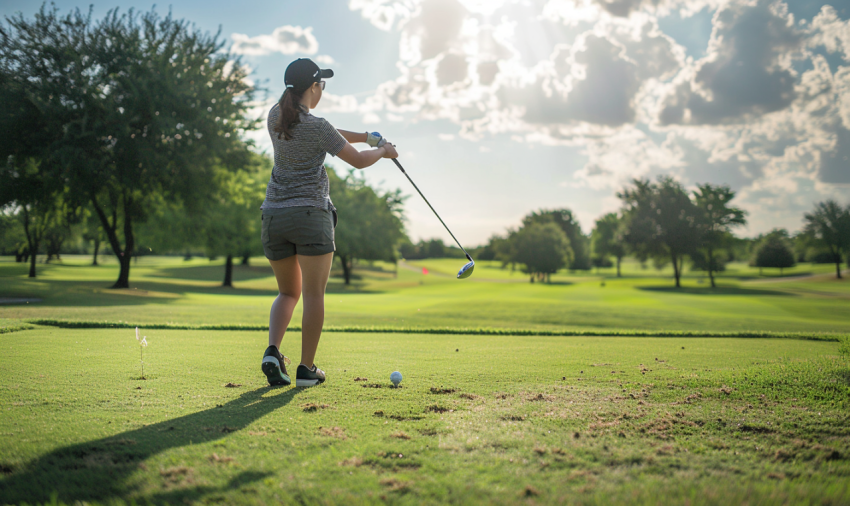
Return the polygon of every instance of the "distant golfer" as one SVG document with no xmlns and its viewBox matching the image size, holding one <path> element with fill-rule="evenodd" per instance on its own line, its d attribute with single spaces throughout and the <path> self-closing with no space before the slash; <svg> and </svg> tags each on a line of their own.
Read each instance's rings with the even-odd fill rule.
<svg viewBox="0 0 850 506">
<path fill-rule="evenodd" d="M 331 69 L 321 69 L 310 59 L 302 58 L 292 62 L 287 68 L 284 76 L 286 88 L 279 103 L 270 110 L 267 123 L 274 149 L 274 165 L 262 209 L 262 243 L 277 280 L 279 294 L 272 305 L 270 315 L 269 346 L 263 355 L 262 368 L 270 385 L 288 385 L 292 383 L 285 367 L 286 359 L 280 351 L 281 343 L 297 303 L 303 292 L 302 346 L 301 360 L 296 372 L 296 386 L 312 386 L 326 381 L 325 373 L 313 363 L 324 323 L 324 296 L 335 251 L 334 234 L 338 215 L 329 195 L 329 181 L 324 165 L 326 153 L 337 156 L 355 168 L 361 169 L 372 165 L 382 158 L 397 158 L 397 150 L 377 133 L 357 133 L 335 129 L 327 120 L 312 115 L 309 111 L 319 105 L 326 82 L 322 80 L 335 75 Z M 349 143 L 364 142 L 376 149 L 359 152 Z"/>
</svg>

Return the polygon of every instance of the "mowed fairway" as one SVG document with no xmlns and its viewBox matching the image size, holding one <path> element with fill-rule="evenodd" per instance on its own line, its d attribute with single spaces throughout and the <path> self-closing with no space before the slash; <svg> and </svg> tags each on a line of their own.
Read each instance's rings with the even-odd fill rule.
<svg viewBox="0 0 850 506">
<path fill-rule="evenodd" d="M 393 272 L 385 264 L 358 270 L 351 286 L 346 287 L 338 275 L 331 278 L 326 299 L 326 326 L 342 326 L 412 328 L 480 328 L 617 331 L 621 330 L 723 332 L 761 331 L 850 333 L 850 283 L 835 279 L 832 265 L 808 266 L 785 270 L 788 278 L 758 278 L 758 271 L 735 263 L 712 290 L 703 273 L 687 272 L 682 289 L 674 289 L 671 273 L 640 269 L 637 264 L 626 264 L 623 278 L 615 278 L 613 269 L 604 270 L 602 275 L 558 273 L 551 284 L 529 283 L 525 275 L 498 268 L 498 262 L 478 262 L 473 278 L 454 280 L 454 273 L 463 263 L 460 259 L 413 261 Z M 127 322 L 135 324 L 267 325 L 270 304 L 277 292 L 272 272 L 265 259 L 254 259 L 251 266 L 235 266 L 234 289 L 220 287 L 224 274 L 221 260 L 144 257 L 132 266 L 130 290 L 109 290 L 117 275 L 117 266 L 109 257 L 105 266 L 90 267 L 90 257 L 69 257 L 63 265 L 39 265 L 39 279 L 26 279 L 26 266 L 9 261 L 0 261 L 0 297 L 37 298 L 39 303 L 0 306 L 0 318 Z M 800 274 L 819 274 L 811 279 L 794 278 Z M 300 304 L 292 323 L 300 324 Z M 422 275 L 422 267 L 429 268 L 430 274 Z"/>
<path fill-rule="evenodd" d="M 144 324 L 265 325 L 275 285 L 266 266 L 236 268 L 236 290 L 216 287 L 222 266 L 204 261 L 146 257 L 133 272 L 134 291 L 107 290 L 116 270 L 113 266 L 86 267 L 82 258 L 43 268 L 41 278 L 28 281 L 13 262 L 0 262 L 0 297 L 42 299 L 0 308 L 0 503 L 218 504 L 532 504 L 740 504 L 850 503 L 850 366 L 834 341 L 761 338 L 598 337 L 326 332 L 316 361 L 328 374 L 328 383 L 311 389 L 268 388 L 258 366 L 268 336 L 263 331 L 150 329 Z M 361 268 L 352 288 L 333 278 L 327 296 L 329 325 L 408 327 L 438 331 L 444 327 L 530 330 L 749 331 L 799 332 L 827 340 L 849 331 L 848 284 L 824 277 L 759 280 L 752 271 L 729 274 L 716 292 L 689 276 L 681 293 L 666 289 L 672 280 L 631 266 L 624 277 L 558 275 L 552 285 L 531 284 L 505 271 L 476 267 L 476 281 L 460 282 L 439 274 L 453 267 L 452 260 L 421 261 L 433 274 L 401 268 L 397 274 Z M 140 351 L 131 328 L 65 329 L 26 322 L 40 319 L 139 324 L 150 345 L 144 351 L 145 379 L 140 379 Z M 301 335 L 291 330 L 282 349 L 297 362 Z M 396 369 L 405 375 L 400 388 L 391 388 L 388 375 Z"/>
</svg>

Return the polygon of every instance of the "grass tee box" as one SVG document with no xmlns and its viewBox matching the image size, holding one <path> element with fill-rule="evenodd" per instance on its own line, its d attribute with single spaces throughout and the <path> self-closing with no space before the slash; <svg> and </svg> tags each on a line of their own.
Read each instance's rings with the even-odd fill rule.
<svg viewBox="0 0 850 506">
<path fill-rule="evenodd" d="M 325 385 L 309 389 L 269 388 L 258 368 L 266 333 L 140 329 L 150 345 L 145 350 L 145 380 L 140 379 L 139 349 L 132 330 L 39 328 L 0 335 L 0 410 L 0 503 L 86 502 L 104 504 L 280 504 L 547 504 L 678 503 L 701 504 L 850 503 L 850 372 L 835 343 L 779 339 L 620 338 L 332 333 L 324 336 L 319 359 L 329 378 Z M 289 333 L 282 351 L 297 357 L 300 335 Z M 389 374 L 397 369 L 405 375 L 400 388 L 391 388 Z"/>
</svg>

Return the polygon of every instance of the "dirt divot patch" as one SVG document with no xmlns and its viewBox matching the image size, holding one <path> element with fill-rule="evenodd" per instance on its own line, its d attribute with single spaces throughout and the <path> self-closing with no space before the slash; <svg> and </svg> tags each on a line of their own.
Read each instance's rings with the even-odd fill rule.
<svg viewBox="0 0 850 506">
<path fill-rule="evenodd" d="M 308 403 L 302 406 L 302 410 L 309 413 L 312 412 L 316 412 L 322 409 L 326 409 L 330 407 L 330 405 L 324 404 Z"/>
<path fill-rule="evenodd" d="M 345 429 L 336 426 L 334 427 L 319 427 L 318 430 L 319 434 L 323 436 L 344 440 L 349 439 L 345 433 Z"/>
</svg>

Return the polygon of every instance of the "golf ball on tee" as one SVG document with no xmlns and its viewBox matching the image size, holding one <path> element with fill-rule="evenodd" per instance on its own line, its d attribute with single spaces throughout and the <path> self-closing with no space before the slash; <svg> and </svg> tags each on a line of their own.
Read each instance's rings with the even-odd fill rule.
<svg viewBox="0 0 850 506">
<path fill-rule="evenodd" d="M 402 376 L 400 372 L 396 371 L 390 375 L 390 379 L 393 384 L 393 385 L 398 386 L 398 385 L 402 380 Z"/>
</svg>

